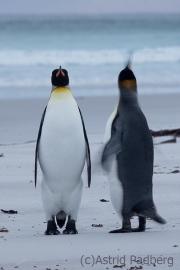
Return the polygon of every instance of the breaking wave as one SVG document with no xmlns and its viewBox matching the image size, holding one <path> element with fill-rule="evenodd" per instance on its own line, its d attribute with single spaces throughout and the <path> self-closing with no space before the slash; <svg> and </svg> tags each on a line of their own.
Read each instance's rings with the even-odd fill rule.
<svg viewBox="0 0 180 270">
<path fill-rule="evenodd" d="M 121 49 L 123 50 L 94 50 L 90 51 L 84 50 L 46 50 L 1 50 L 0 53 L 0 66 L 49 66 L 57 66 L 57 63 L 61 63 L 63 65 L 95 65 L 114 64 L 123 63 L 126 61 L 125 57 L 129 54 L 127 50 Z M 159 63 L 168 62 L 180 62 L 180 45 L 175 47 L 165 47 L 149 48 L 145 48 L 135 51 L 133 59 L 133 63 L 150 63 L 161 62 Z"/>
</svg>

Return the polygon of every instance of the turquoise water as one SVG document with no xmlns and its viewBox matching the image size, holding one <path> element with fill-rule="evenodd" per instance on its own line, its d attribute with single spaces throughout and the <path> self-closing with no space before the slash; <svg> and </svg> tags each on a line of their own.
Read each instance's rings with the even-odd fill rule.
<svg viewBox="0 0 180 270">
<path fill-rule="evenodd" d="M 45 97 L 49 94 L 51 87 L 50 79 L 52 70 L 59 67 L 60 65 L 68 70 L 70 79 L 70 86 L 75 95 L 102 95 L 117 94 L 117 78 L 120 71 L 124 66 L 131 51 L 134 51 L 132 67 L 137 79 L 139 92 L 143 94 L 148 94 L 180 92 L 180 15 L 152 15 L 133 15 L 74 17 L 42 16 L 21 16 L 17 17 L 7 16 L 1 16 L 0 21 L 0 98 L 29 97 Z"/>
</svg>

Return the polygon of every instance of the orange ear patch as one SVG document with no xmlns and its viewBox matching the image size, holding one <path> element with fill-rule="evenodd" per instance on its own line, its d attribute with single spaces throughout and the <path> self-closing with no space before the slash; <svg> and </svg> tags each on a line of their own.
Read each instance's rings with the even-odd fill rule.
<svg viewBox="0 0 180 270">
<path fill-rule="evenodd" d="M 126 88 L 132 88 L 136 87 L 136 80 L 135 79 L 131 80 L 125 80 L 117 82 L 119 83 L 119 86 L 122 86 Z"/>
</svg>

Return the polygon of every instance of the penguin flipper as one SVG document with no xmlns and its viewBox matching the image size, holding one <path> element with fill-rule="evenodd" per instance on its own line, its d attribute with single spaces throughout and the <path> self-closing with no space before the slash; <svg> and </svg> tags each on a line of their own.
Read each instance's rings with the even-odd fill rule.
<svg viewBox="0 0 180 270">
<path fill-rule="evenodd" d="M 122 144 L 117 135 L 113 135 L 109 141 L 106 145 L 103 151 L 102 160 L 102 161 L 103 168 L 106 161 L 111 155 L 120 153 L 121 151 L 122 153 Z"/>
<path fill-rule="evenodd" d="M 117 114 L 114 119 L 112 123 L 111 130 L 111 137 L 107 144 L 105 145 L 102 156 L 101 162 L 104 169 L 107 170 L 108 166 L 107 167 L 108 158 L 114 154 L 118 155 L 123 149 L 122 143 L 123 131 L 123 125 L 122 120 L 119 115 L 120 114 Z"/>
<path fill-rule="evenodd" d="M 87 167 L 88 183 L 88 187 L 90 187 L 91 181 L 91 164 L 90 149 L 88 139 L 85 127 L 84 121 L 82 115 L 82 114 L 79 107 L 78 107 L 80 114 L 83 128 L 84 136 L 86 143 L 86 157 Z"/>
<path fill-rule="evenodd" d="M 46 106 L 42 115 L 42 116 L 39 129 L 38 134 L 36 145 L 35 152 L 35 172 L 34 170 L 35 174 L 34 173 L 35 180 L 35 186 L 36 188 L 37 178 L 37 171 L 38 155 L 38 148 L 41 136 L 42 128 L 45 116 L 47 106 Z"/>
</svg>

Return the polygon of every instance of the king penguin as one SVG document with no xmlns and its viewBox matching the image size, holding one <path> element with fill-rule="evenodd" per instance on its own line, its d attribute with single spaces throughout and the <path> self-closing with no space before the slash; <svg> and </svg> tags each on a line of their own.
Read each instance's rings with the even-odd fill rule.
<svg viewBox="0 0 180 270">
<path fill-rule="evenodd" d="M 44 235 L 57 235 L 61 233 L 56 227 L 62 228 L 66 222 L 66 227 L 63 231 L 63 234 L 77 234 L 76 223 L 81 200 L 83 183 L 81 175 L 85 164 L 85 160 L 87 161 L 88 187 L 90 187 L 91 179 L 91 169 L 90 150 L 88 140 L 82 115 L 80 110 L 69 88 L 69 78 L 67 70 L 61 68 L 53 70 L 51 78 L 52 86 L 52 90 L 49 101 L 43 113 L 38 134 L 35 155 L 35 187 L 37 180 L 37 163 L 39 162 L 42 172 L 41 191 L 41 195 L 47 223 L 47 228 Z"/>
<path fill-rule="evenodd" d="M 153 199 L 153 185 L 152 181 L 153 173 L 153 163 L 154 157 L 152 137 L 150 133 L 147 121 L 138 103 L 137 90 L 137 84 L 135 76 L 131 69 L 129 59 L 127 66 L 120 73 L 118 77 L 118 84 L 120 91 L 120 99 L 114 111 L 109 118 L 106 127 L 104 138 L 104 146 L 101 163 L 103 167 L 106 171 L 109 182 L 110 195 L 112 203 L 117 213 L 122 220 L 122 228 L 115 230 L 109 232 L 112 233 L 138 232 L 145 231 L 146 225 L 146 218 L 150 218 L 158 223 L 165 224 L 166 222 L 157 212 Z M 135 228 L 131 228 L 131 223 L 130 219 L 134 216 L 138 216 L 139 220 L 139 227 Z"/>
</svg>

